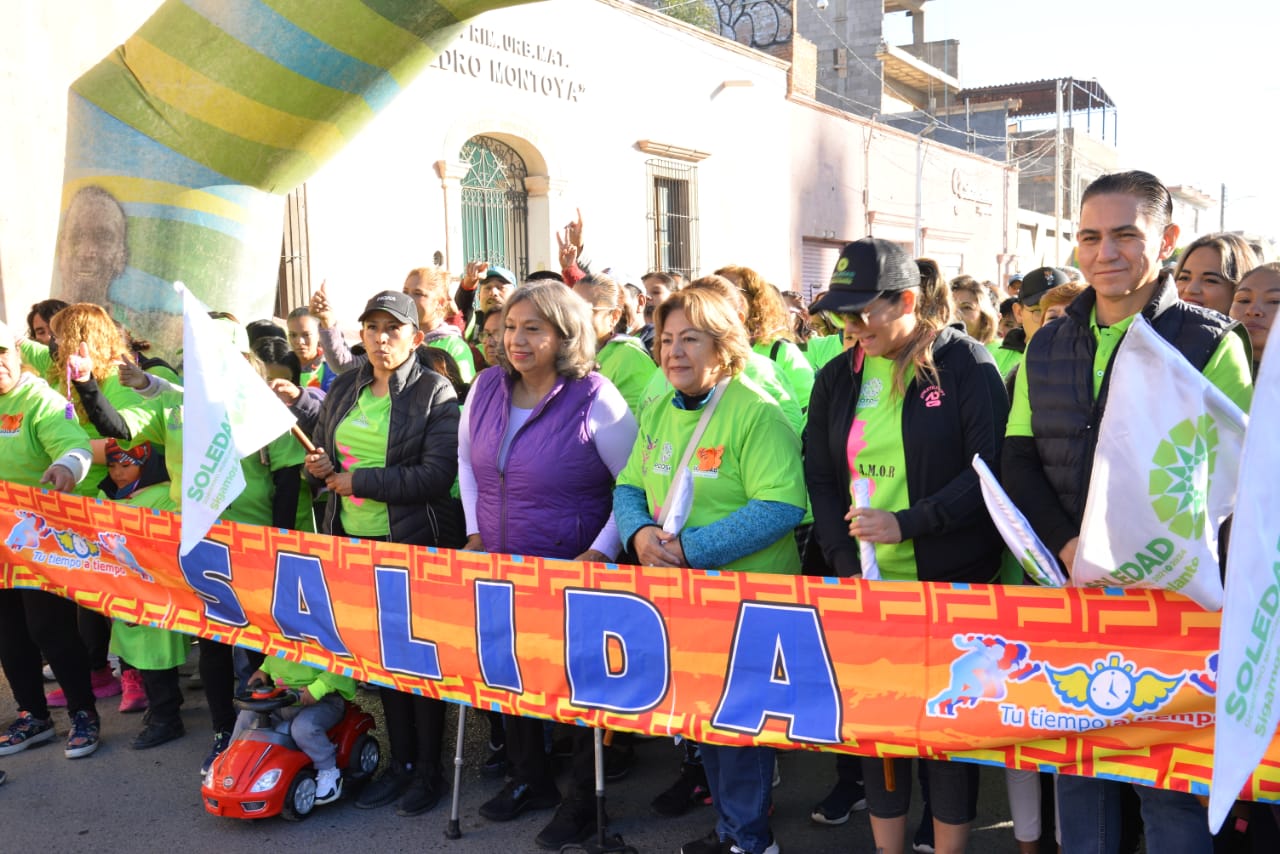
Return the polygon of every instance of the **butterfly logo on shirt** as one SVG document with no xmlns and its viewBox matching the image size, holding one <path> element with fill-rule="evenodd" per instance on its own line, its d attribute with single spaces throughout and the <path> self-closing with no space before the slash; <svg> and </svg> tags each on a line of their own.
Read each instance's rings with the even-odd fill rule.
<svg viewBox="0 0 1280 854">
<path fill-rule="evenodd" d="M 724 446 L 720 445 L 713 447 L 698 447 L 695 452 L 697 460 L 696 466 L 691 472 L 694 476 L 718 478 L 718 472 L 723 460 Z"/>
</svg>

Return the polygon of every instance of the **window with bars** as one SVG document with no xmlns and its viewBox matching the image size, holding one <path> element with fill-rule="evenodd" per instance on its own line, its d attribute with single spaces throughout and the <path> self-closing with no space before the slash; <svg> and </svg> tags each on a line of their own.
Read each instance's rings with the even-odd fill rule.
<svg viewBox="0 0 1280 854">
<path fill-rule="evenodd" d="M 667 272 L 678 272 L 688 278 L 697 277 L 699 263 L 696 166 L 657 159 L 646 160 L 646 176 L 648 201 L 649 255 L 649 269 Z"/>
</svg>

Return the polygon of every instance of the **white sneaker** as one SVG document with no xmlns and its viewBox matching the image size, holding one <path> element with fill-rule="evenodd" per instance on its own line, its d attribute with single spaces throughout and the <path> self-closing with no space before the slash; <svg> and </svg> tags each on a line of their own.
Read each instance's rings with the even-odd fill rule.
<svg viewBox="0 0 1280 854">
<path fill-rule="evenodd" d="M 342 793 L 342 780 L 341 771 L 336 768 L 317 771 L 315 805 L 322 805 L 331 803 L 339 799 Z"/>
<path fill-rule="evenodd" d="M 780 854 L 781 849 L 775 838 L 770 844 L 761 854 Z M 732 844 L 729 849 L 730 854 L 749 854 L 746 850 L 741 848 L 737 844 Z"/>
</svg>

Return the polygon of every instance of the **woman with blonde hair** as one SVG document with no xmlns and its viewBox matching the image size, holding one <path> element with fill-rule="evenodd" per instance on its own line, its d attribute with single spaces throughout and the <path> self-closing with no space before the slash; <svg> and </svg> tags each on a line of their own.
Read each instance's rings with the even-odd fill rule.
<svg viewBox="0 0 1280 854">
<path fill-rule="evenodd" d="M 988 291 L 985 287 L 970 276 L 962 275 L 951 280 L 950 286 L 954 302 L 957 319 L 963 321 L 967 333 L 981 344 L 987 345 L 994 341 L 999 323 L 998 307 L 992 305 Z"/>
<path fill-rule="evenodd" d="M 614 492 L 614 512 L 622 542 L 629 543 L 642 564 L 790 574 L 800 572 L 800 560 L 792 531 L 805 515 L 805 498 L 798 437 L 770 396 L 741 374 L 750 352 L 747 336 L 731 304 L 706 288 L 691 286 L 671 295 L 654 313 L 661 368 L 673 388 L 641 414 L 641 433 Z M 770 747 L 729 747 L 703 743 L 700 751 L 718 821 L 710 835 L 683 845 L 682 854 L 736 850 L 758 854 L 775 854 L 779 849 L 770 829 L 769 810 L 775 755 Z M 669 517 L 677 487 L 688 499 L 686 520 L 679 529 Z M 671 456 L 650 453 L 653 446 L 673 450 Z"/>
</svg>

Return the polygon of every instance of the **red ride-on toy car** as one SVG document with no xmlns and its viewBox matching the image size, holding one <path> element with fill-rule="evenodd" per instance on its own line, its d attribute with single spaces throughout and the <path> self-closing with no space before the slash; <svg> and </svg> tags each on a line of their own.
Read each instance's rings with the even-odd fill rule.
<svg viewBox="0 0 1280 854">
<path fill-rule="evenodd" d="M 255 819 L 280 815 L 287 820 L 298 821 L 308 815 L 315 806 L 316 772 L 310 759 L 296 744 L 288 732 L 288 724 L 273 723 L 271 713 L 296 702 L 297 694 L 282 688 L 267 686 L 236 698 L 235 707 L 257 713 L 255 724 L 241 732 L 215 761 L 202 785 L 202 797 L 207 812 L 224 817 Z M 327 733 L 337 750 L 336 762 L 348 784 L 368 779 L 378 767 L 381 755 L 379 743 L 370 733 L 375 725 L 374 719 L 355 704 L 347 702 L 344 717 Z"/>
</svg>

